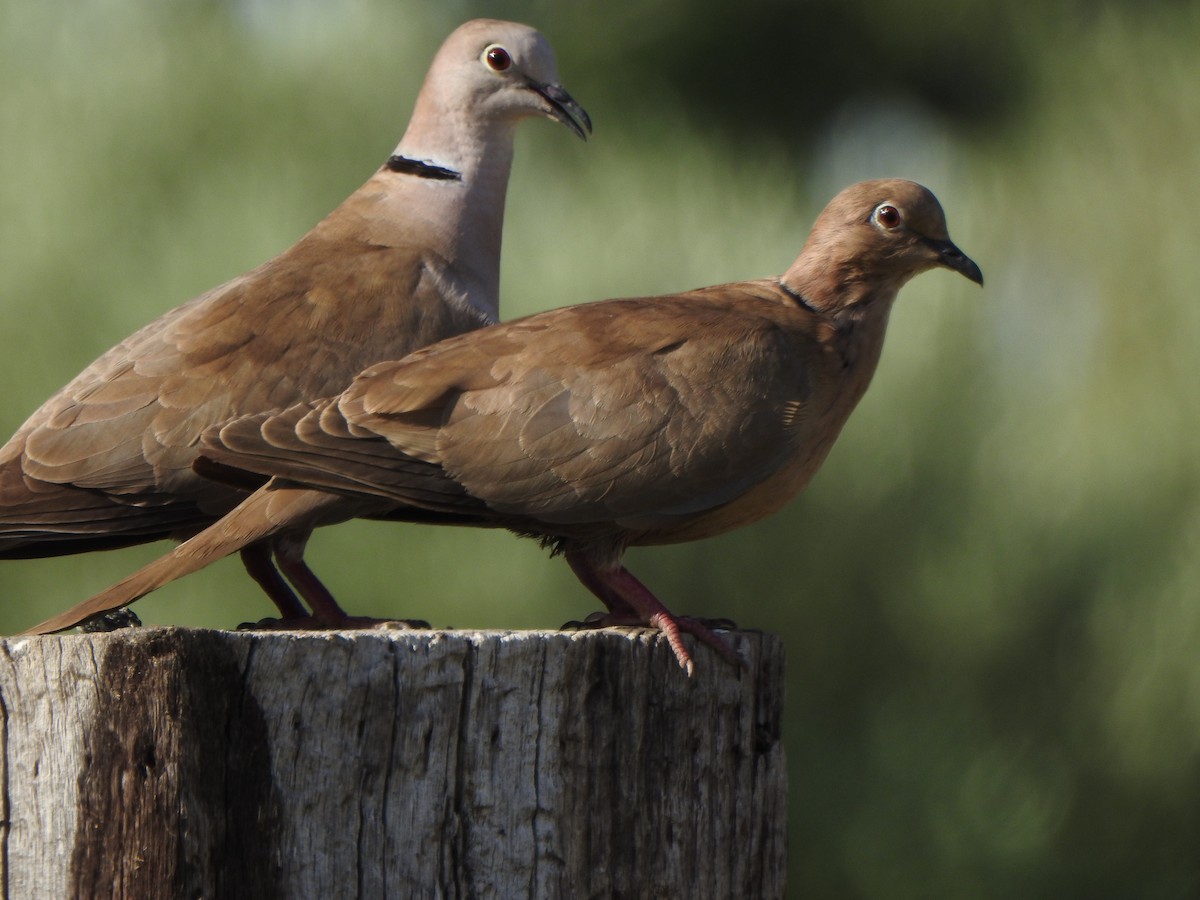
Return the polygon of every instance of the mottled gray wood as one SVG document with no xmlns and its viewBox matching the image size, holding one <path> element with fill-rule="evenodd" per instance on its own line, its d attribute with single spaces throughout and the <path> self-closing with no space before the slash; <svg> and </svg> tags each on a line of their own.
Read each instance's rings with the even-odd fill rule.
<svg viewBox="0 0 1200 900">
<path fill-rule="evenodd" d="M 780 733 L 783 650 L 778 637 L 742 631 L 729 637 L 747 666 L 740 671 L 698 647 L 696 676 L 687 679 L 660 636 L 651 632 L 441 632 L 241 633 L 147 627 L 106 634 L 0 640 L 0 777 L 3 781 L 0 863 L 4 897 L 501 897 L 783 897 L 786 777 Z"/>
</svg>

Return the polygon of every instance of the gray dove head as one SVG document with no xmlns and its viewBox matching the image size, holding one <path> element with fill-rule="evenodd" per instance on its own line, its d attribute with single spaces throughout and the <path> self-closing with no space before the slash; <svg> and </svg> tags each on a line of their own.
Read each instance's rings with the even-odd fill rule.
<svg viewBox="0 0 1200 900">
<path fill-rule="evenodd" d="M 585 141 L 592 128 L 588 114 L 559 83 L 555 56 L 548 42 L 538 31 L 526 25 L 490 19 L 477 19 L 463 24 L 446 39 L 432 63 L 423 91 L 437 95 L 435 101 L 444 111 L 467 109 L 481 122 L 514 122 L 526 117 L 543 116 L 559 121 Z"/>
</svg>

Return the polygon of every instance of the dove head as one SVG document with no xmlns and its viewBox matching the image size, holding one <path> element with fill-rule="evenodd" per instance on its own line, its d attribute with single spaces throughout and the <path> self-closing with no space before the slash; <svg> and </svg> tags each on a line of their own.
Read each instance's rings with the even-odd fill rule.
<svg viewBox="0 0 1200 900">
<path fill-rule="evenodd" d="M 546 39 L 536 30 L 526 25 L 490 19 L 471 20 L 459 27 L 445 40 L 432 63 L 418 102 L 428 101 L 432 115 L 456 119 L 469 118 L 464 127 L 510 127 L 523 118 L 541 116 L 557 120 L 585 141 L 591 130 L 591 122 L 586 112 L 559 83 L 555 55 Z"/>
<path fill-rule="evenodd" d="M 450 262 L 441 276 L 446 287 L 493 322 L 498 318 L 500 253 L 506 192 L 512 165 L 515 129 L 524 118 L 547 117 L 558 121 L 583 139 L 592 128 L 588 115 L 559 83 L 554 53 L 541 33 L 525 25 L 482 18 L 465 23 L 450 34 L 436 54 L 418 96 L 407 130 L 385 165 L 372 179 L 364 202 L 370 210 L 355 215 L 371 219 L 365 238 L 386 246 L 410 245 L 414 234 L 420 235 L 428 255 Z"/>
<path fill-rule="evenodd" d="M 900 289 L 911 277 L 935 267 L 950 268 L 982 286 L 982 270 L 950 240 L 942 207 L 930 190 L 914 182 L 898 179 L 884 179 L 857 183 L 839 193 L 818 217 L 802 253 L 782 280 L 819 310 L 831 311 L 871 305 L 878 299 L 890 304 Z"/>
</svg>

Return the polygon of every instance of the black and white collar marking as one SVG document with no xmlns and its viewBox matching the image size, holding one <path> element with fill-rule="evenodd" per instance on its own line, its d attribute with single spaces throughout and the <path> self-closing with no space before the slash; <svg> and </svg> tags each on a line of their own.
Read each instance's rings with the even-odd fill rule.
<svg viewBox="0 0 1200 900">
<path fill-rule="evenodd" d="M 399 155 L 392 155 L 386 162 L 385 167 L 391 171 L 433 180 L 448 181 L 462 181 L 462 176 L 460 172 L 426 162 L 412 159 Z"/>
</svg>

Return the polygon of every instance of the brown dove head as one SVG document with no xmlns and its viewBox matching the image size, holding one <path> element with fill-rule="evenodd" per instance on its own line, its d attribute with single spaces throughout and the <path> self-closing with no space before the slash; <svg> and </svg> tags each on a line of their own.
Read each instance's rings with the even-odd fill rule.
<svg viewBox="0 0 1200 900">
<path fill-rule="evenodd" d="M 522 24 L 490 19 L 477 19 L 463 24 L 446 39 L 434 59 L 422 90 L 422 99 L 436 105 L 435 115 L 453 115 L 467 109 L 481 126 L 500 123 L 510 126 L 526 117 L 543 116 L 559 121 L 585 141 L 592 128 L 588 114 L 559 83 L 555 55 L 548 42 L 537 30 Z"/>
<path fill-rule="evenodd" d="M 857 183 L 840 192 L 820 214 L 798 259 L 783 277 L 783 283 L 806 299 L 813 307 L 830 313 L 879 305 L 888 307 L 902 286 L 915 275 L 938 266 L 952 269 L 982 286 L 982 270 L 950 240 L 942 207 L 932 192 L 917 183 L 899 179 L 882 179 Z"/>
</svg>

